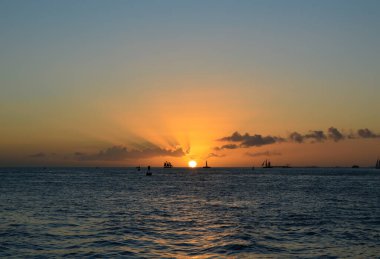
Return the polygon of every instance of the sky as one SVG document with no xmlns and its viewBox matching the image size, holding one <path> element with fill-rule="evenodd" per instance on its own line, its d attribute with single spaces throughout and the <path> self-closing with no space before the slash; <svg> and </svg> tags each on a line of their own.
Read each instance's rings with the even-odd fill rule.
<svg viewBox="0 0 380 259">
<path fill-rule="evenodd" d="M 207 160 L 210 166 L 260 166 L 263 160 L 270 159 L 274 165 L 317 166 L 373 166 L 380 155 L 380 33 L 380 1 L 321 0 L 295 1 L 250 0 L 162 1 L 147 0 L 107 1 L 88 0 L 40 1 L 0 0 L 0 166 L 162 166 L 164 161 L 171 161 L 174 166 L 186 166 L 189 160 L 194 159 L 201 165 Z"/>
</svg>

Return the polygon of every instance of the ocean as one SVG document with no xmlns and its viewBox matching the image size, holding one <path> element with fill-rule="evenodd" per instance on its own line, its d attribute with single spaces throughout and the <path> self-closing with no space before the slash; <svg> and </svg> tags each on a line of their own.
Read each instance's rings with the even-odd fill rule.
<svg viewBox="0 0 380 259">
<path fill-rule="evenodd" d="M 172 258 L 185 257 L 208 258 L 319 258 L 380 258 L 380 170 L 361 168 L 357 169 L 339 168 L 298 168 L 278 169 L 220 168 L 202 169 L 174 168 L 170 169 L 152 168 L 153 176 L 145 176 L 145 167 L 140 172 L 133 168 L 2 168 L 0 172 L 0 257 L 31 257 L 46 258 L 50 257 L 151 258 Z"/>
</svg>

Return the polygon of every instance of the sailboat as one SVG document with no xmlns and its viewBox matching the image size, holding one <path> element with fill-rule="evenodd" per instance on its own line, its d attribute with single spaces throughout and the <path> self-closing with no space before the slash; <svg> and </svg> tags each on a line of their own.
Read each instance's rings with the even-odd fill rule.
<svg viewBox="0 0 380 259">
<path fill-rule="evenodd" d="M 376 166 L 375 167 L 376 169 L 380 169 L 380 159 L 377 159 Z"/>
<path fill-rule="evenodd" d="M 206 163 L 204 167 L 202 168 L 212 168 L 210 167 L 209 167 L 207 161 L 206 162 Z"/>
<path fill-rule="evenodd" d="M 165 161 L 164 166 L 164 168 L 171 168 L 174 166 L 170 163 L 172 162 Z"/>
<path fill-rule="evenodd" d="M 272 168 L 271 163 L 270 161 L 266 159 L 262 164 L 262 167 L 265 168 Z"/>
</svg>

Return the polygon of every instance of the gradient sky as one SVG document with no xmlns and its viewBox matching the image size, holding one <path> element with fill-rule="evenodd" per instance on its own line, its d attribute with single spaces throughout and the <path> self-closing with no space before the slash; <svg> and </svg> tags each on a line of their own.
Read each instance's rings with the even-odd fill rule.
<svg viewBox="0 0 380 259">
<path fill-rule="evenodd" d="M 98 165 L 111 166 L 160 165 L 168 159 L 176 166 L 185 166 L 191 158 L 202 164 L 207 159 L 212 166 L 259 166 L 264 159 L 270 158 L 274 164 L 341 166 L 356 164 L 366 166 L 373 165 L 380 154 L 380 1 L 319 0 L 301 1 L 173 1 L 85 1 L 34 1 L 0 0 L 0 165 Z M 284 140 L 268 144 L 245 146 L 240 142 L 219 141 L 237 131 L 242 134 L 280 137 Z M 330 126 L 335 128 L 345 137 L 339 140 L 306 138 L 300 143 L 289 140 L 288 136 L 294 131 L 304 136 L 321 129 L 327 137 Z M 219 149 L 228 144 L 238 145 L 233 149 Z M 361 129 L 369 129 L 370 134 L 363 134 L 357 132 Z"/>
</svg>

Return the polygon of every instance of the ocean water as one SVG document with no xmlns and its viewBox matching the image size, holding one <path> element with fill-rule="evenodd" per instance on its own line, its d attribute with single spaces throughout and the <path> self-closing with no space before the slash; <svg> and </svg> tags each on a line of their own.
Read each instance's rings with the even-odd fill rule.
<svg viewBox="0 0 380 259">
<path fill-rule="evenodd" d="M 153 177 L 145 176 L 145 169 L 139 172 L 131 168 L 59 168 L 51 169 L 29 168 L 2 168 L 0 172 L 0 257 L 77 257 L 174 258 L 182 257 L 213 258 L 233 257 L 238 258 L 380 258 L 380 171 L 373 169 L 291 169 L 260 169 L 228 168 L 194 169 L 181 168 L 165 169 L 153 168 Z"/>
</svg>

